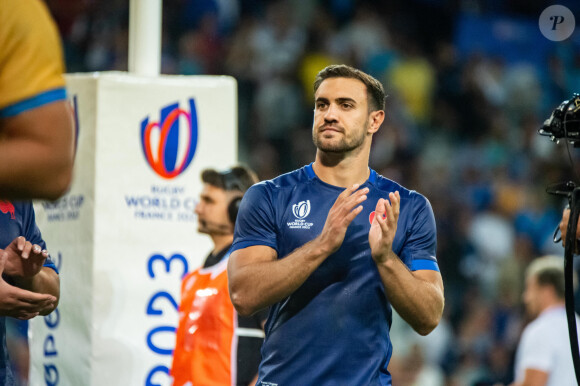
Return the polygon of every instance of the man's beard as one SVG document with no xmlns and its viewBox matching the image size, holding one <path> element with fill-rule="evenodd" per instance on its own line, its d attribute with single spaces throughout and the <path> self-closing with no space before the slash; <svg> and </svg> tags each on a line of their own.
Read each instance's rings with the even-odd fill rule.
<svg viewBox="0 0 580 386">
<path fill-rule="evenodd" d="M 333 142 L 325 141 L 324 139 L 320 139 L 319 132 L 313 130 L 312 137 L 313 142 L 318 149 L 324 152 L 331 153 L 346 153 L 358 148 L 363 144 L 366 136 L 366 130 L 361 130 L 360 135 L 350 138 L 344 136 L 337 142 L 333 140 Z M 368 124 L 368 119 L 363 126 L 366 128 Z"/>
<path fill-rule="evenodd" d="M 211 232 L 206 223 L 199 220 L 197 230 L 198 233 L 207 234 L 211 234 Z"/>
<path fill-rule="evenodd" d="M 233 234 L 233 228 L 229 224 L 223 223 L 214 222 L 206 220 L 198 220 L 198 230 L 197 228 L 198 233 L 206 234 L 210 236 L 222 235 L 226 235 Z"/>
</svg>

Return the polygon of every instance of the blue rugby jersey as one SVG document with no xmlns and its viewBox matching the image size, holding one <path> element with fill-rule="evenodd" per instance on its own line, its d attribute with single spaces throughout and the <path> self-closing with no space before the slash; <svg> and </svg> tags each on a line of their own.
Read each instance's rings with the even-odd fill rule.
<svg viewBox="0 0 580 386">
<path fill-rule="evenodd" d="M 38 244 L 42 249 L 46 249 L 46 245 L 43 239 L 40 231 L 36 224 L 33 206 L 31 201 L 14 202 L 4 201 L 0 200 L 0 248 L 5 249 L 17 236 L 23 236 L 33 244 Z M 8 385 L 14 382 L 7 351 L 6 342 L 6 334 L 5 317 L 0 317 L 0 385 Z M 52 260 L 48 258 L 44 265 L 50 267 L 58 272 Z"/>
<path fill-rule="evenodd" d="M 348 227 L 342 246 L 325 260 L 295 292 L 282 301 L 271 306 L 266 328 L 266 337 L 263 345 L 258 384 L 271 386 L 304 385 L 391 385 L 391 377 L 387 370 L 392 350 L 389 334 L 392 312 L 376 266 L 372 259 L 368 239 L 370 220 L 379 198 L 388 198 L 388 192 L 399 191 L 401 197 L 400 214 L 393 250 L 411 270 L 439 270 L 436 259 L 436 225 L 431 205 L 425 197 L 415 191 L 411 191 L 371 170 L 369 178 L 362 186 L 370 189 L 362 211 Z M 311 164 L 271 180 L 258 183 L 247 191 L 242 201 L 236 223 L 233 251 L 254 245 L 265 245 L 274 248 L 281 259 L 321 233 L 329 211 L 338 196 L 345 189 L 324 183 L 315 175 Z"/>
</svg>

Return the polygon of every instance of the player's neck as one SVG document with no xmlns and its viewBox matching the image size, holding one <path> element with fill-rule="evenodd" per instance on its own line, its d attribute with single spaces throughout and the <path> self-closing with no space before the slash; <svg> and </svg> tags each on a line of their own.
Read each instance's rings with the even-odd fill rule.
<svg viewBox="0 0 580 386">
<path fill-rule="evenodd" d="M 211 235 L 214 246 L 214 248 L 212 251 L 213 254 L 216 254 L 228 246 L 232 244 L 233 240 L 233 234 L 230 234 L 226 235 Z"/>
<path fill-rule="evenodd" d="M 313 164 L 313 169 L 317 176 L 324 182 L 332 185 L 346 188 L 356 184 L 363 184 L 368 179 L 370 172 L 368 164 L 368 158 L 355 157 L 343 158 L 339 160 L 333 159 L 318 151 L 316 156 L 316 160 Z"/>
</svg>

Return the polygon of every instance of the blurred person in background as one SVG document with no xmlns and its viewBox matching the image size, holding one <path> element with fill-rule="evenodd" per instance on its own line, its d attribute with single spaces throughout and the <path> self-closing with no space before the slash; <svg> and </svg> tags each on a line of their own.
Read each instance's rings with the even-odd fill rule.
<svg viewBox="0 0 580 386">
<path fill-rule="evenodd" d="M 234 305 L 241 314 L 248 316 L 270 306 L 258 381 L 259 385 L 345 384 L 350 385 L 374 384 L 391 385 L 391 376 L 387 368 L 393 350 L 389 335 L 393 308 L 420 334 L 427 335 L 438 325 L 444 309 L 443 284 L 436 260 L 436 232 L 433 212 L 427 198 L 376 173 L 368 164 L 372 139 L 385 119 L 385 94 L 382 84 L 364 72 L 346 65 L 331 65 L 320 71 L 314 84 L 315 105 L 312 138 L 317 148 L 315 161 L 305 167 L 253 186 L 242 199 L 228 270 L 230 294 Z"/>
<path fill-rule="evenodd" d="M 57 29 L 44 3 L 39 0 L 8 0 L 3 2 L 0 12 L 0 198 L 15 199 L 41 198 L 55 200 L 65 193 L 71 183 L 74 152 L 74 134 L 71 108 L 66 100 L 65 83 L 63 75 L 64 67 L 61 44 Z"/>
<path fill-rule="evenodd" d="M 427 363 L 425 359 L 425 354 L 422 347 L 417 342 L 409 346 L 407 351 L 393 356 L 388 367 L 393 379 L 393 383 L 398 386 L 444 386 L 445 383 L 443 371 L 437 366 Z"/>
<path fill-rule="evenodd" d="M 524 329 L 517 349 L 515 361 L 515 380 L 512 386 L 572 386 L 577 384 L 571 353 L 565 305 L 564 266 L 562 257 L 548 255 L 536 259 L 530 263 L 526 271 L 526 285 L 523 298 L 528 315 L 532 320 Z M 576 326 L 580 324 L 580 319 L 576 315 Z"/>
<path fill-rule="evenodd" d="M 232 243 L 238 207 L 244 192 L 258 180 L 256 174 L 251 170 L 242 166 L 237 166 L 225 171 L 206 169 L 202 173 L 203 188 L 195 212 L 198 218 L 198 232 L 206 234 L 212 239 L 213 249 L 205 260 L 203 266 L 186 275 L 182 282 L 181 302 L 179 308 L 179 323 L 176 334 L 176 344 L 171 372 L 175 385 L 254 385 L 260 360 L 260 348 L 264 337 L 263 324 L 266 316 L 265 312 L 246 317 L 237 315 L 229 298 L 226 269 Z"/>
<path fill-rule="evenodd" d="M 569 222 L 571 212 L 570 208 L 565 208 L 563 211 L 562 218 L 559 224 L 559 228 L 561 235 L 562 244 L 565 248 L 566 234 L 567 236 L 567 229 Z M 576 232 L 576 238 L 580 240 L 580 218 L 579 216 Z M 578 251 L 574 251 L 574 253 L 578 253 Z"/>
</svg>

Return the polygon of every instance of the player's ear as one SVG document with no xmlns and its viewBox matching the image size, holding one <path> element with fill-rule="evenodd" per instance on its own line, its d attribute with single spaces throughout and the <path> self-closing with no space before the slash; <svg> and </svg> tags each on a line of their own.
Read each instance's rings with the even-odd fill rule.
<svg viewBox="0 0 580 386">
<path fill-rule="evenodd" d="M 385 116 L 385 114 L 384 110 L 377 110 L 371 112 L 369 118 L 368 134 L 373 134 L 377 132 L 379 129 L 384 120 Z"/>
</svg>

